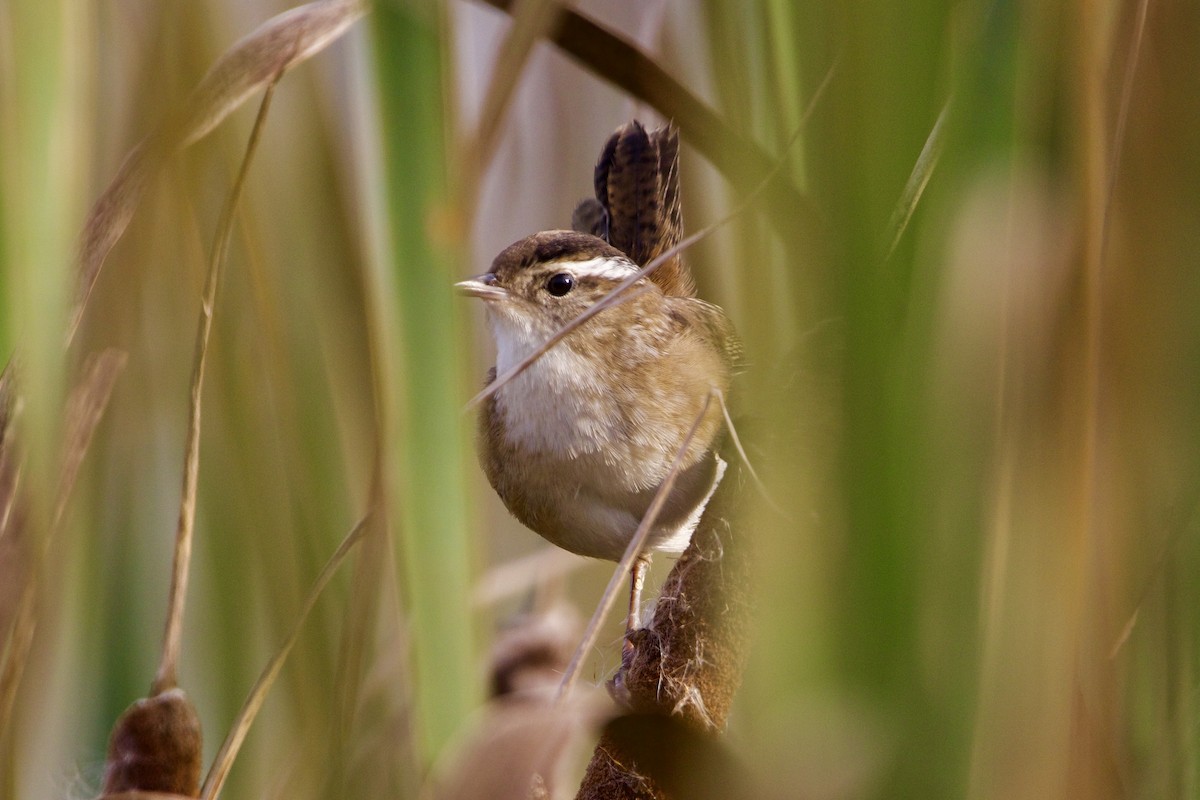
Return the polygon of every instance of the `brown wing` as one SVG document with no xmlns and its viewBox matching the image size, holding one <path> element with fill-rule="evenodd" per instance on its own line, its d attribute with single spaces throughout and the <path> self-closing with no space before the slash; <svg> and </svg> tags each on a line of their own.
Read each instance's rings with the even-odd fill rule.
<svg viewBox="0 0 1200 800">
<path fill-rule="evenodd" d="M 608 242 L 609 237 L 608 224 L 608 212 L 604 205 L 594 198 L 585 198 L 578 203 L 572 214 L 572 230 L 593 235 Z"/>
<path fill-rule="evenodd" d="M 707 339 L 717 344 L 723 361 L 730 376 L 739 372 L 745 367 L 742 343 L 730 319 L 720 307 L 693 297 L 671 297 L 669 301 L 673 312 L 692 326 L 704 332 Z"/>
<path fill-rule="evenodd" d="M 682 236 L 682 216 L 679 185 L 679 144 L 678 129 L 671 125 L 648 132 L 638 121 L 632 121 L 614 132 L 603 149 L 594 172 L 596 196 L 606 213 L 608 242 L 625 253 L 636 263 L 643 266 L 678 243 Z M 694 297 L 695 287 L 688 269 L 680 256 L 676 255 L 659 267 L 651 277 L 667 295 Z"/>
</svg>

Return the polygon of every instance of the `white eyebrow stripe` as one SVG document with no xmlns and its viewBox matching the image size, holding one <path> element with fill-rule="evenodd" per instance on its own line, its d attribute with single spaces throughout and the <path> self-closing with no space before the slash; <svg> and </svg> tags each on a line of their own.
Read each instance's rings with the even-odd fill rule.
<svg viewBox="0 0 1200 800">
<path fill-rule="evenodd" d="M 598 257 L 582 261 L 564 261 L 558 263 L 564 268 L 568 270 L 578 277 L 591 277 L 615 280 L 623 280 L 638 271 L 637 266 L 627 260 L 608 257 Z"/>
</svg>

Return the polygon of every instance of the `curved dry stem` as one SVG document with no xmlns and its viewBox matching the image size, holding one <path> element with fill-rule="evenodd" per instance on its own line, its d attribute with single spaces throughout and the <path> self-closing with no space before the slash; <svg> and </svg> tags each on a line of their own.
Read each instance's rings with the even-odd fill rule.
<svg viewBox="0 0 1200 800">
<path fill-rule="evenodd" d="M 535 44 L 556 29 L 563 11 L 560 0 L 516 0 L 511 11 L 512 24 L 497 53 L 491 79 L 487 87 L 478 121 L 473 132 L 461 143 L 459 164 L 463 167 L 462 184 L 463 218 L 472 219 L 478 196 L 479 180 L 494 155 L 500 129 L 516 86 Z"/>
<path fill-rule="evenodd" d="M 199 444 L 203 387 L 208 348 L 222 270 L 232 230 L 234 213 L 269 110 L 274 91 L 282 72 L 278 72 L 266 89 L 237 175 L 218 222 L 201 308 L 194 354 L 190 394 L 189 421 L 185 448 L 183 477 L 163 645 L 159 668 L 149 694 L 153 696 L 177 686 L 177 671 L 181 648 L 182 626 L 189 572 L 195 518 L 199 462 Z"/>
<path fill-rule="evenodd" d="M 732 128 L 719 114 L 681 84 L 633 43 L 582 13 L 572 9 L 565 9 L 552 40 L 562 51 L 602 79 L 618 87 L 631 96 L 655 108 L 662 116 L 678 125 L 688 143 L 695 148 L 739 191 L 749 191 L 765 176 L 773 177 L 778 174 L 773 157 Z M 777 230 L 789 236 L 799 235 L 802 242 L 810 245 L 824 227 L 811 202 L 789 182 L 767 181 L 771 202 L 765 208 Z M 485 0 L 489 5 L 509 12 L 517 0 Z"/>
<path fill-rule="evenodd" d="M 36 627 L 36 620 L 33 613 L 33 581 L 28 581 L 17 604 L 4 655 L 3 669 L 0 673 L 0 734 L 7 732 L 17 694 L 24 672 Z"/>
<path fill-rule="evenodd" d="M 72 341 L 107 255 L 126 230 L 148 181 L 167 157 L 201 139 L 257 91 L 278 80 L 279 76 L 329 45 L 366 11 L 363 0 L 320 0 L 277 15 L 235 44 L 216 62 L 182 106 L 130 151 L 118 172 L 90 210 L 81 237 L 77 294 L 68 327 L 67 344 Z"/>
<path fill-rule="evenodd" d="M 752 464 L 738 434 L 725 401 L 724 393 L 714 387 L 713 392 L 718 400 L 730 439 L 740 459 L 760 494 L 769 507 L 782 517 L 787 518 L 787 514 L 774 500 Z"/>
<path fill-rule="evenodd" d="M 1130 50 L 1129 59 L 1123 80 L 1121 96 L 1116 121 L 1116 127 L 1112 142 L 1108 170 L 1108 180 L 1101 229 L 1100 258 L 1101 264 L 1106 257 L 1111 225 L 1111 215 L 1118 177 L 1134 82 L 1148 14 L 1149 0 L 1140 0 Z"/>
<path fill-rule="evenodd" d="M 2 649 L 0 676 L 0 735 L 7 730 L 36 630 L 35 603 L 38 577 L 42 571 L 41 565 L 53 537 L 60 528 L 82 461 L 88 450 L 97 425 L 107 407 L 116 378 L 125 364 L 126 356 L 123 352 L 110 348 L 88 359 L 84 374 L 68 399 L 64 445 L 60 478 L 48 536 L 40 543 L 16 604 L 11 627 L 0 625 L 0 633 L 9 632 L 7 647 Z M 2 456 L 12 460 L 14 472 L 4 508 L 0 510 L 0 534 L 14 535 L 7 527 L 16 522 L 20 512 L 14 508 L 20 501 L 20 469 L 16 466 L 17 454 L 11 451 Z M 6 436 L 5 447 L 14 448 L 10 432 L 0 434 Z"/>
<path fill-rule="evenodd" d="M 631 571 L 633 564 L 642 554 L 651 530 L 672 490 L 685 456 L 710 407 L 713 395 L 712 391 L 706 394 L 704 403 L 678 450 L 666 477 L 660 486 L 612 576 L 590 621 L 583 637 L 562 677 L 555 702 L 560 704 L 565 701 L 577 680 L 583 658 L 595 645 L 599 631 Z"/>
<path fill-rule="evenodd" d="M 1133 86 L 1148 14 L 1149 0 L 1140 0 L 1127 68 L 1124 76 L 1110 156 L 1107 191 L 1105 199 L 1101 227 L 1100 264 L 1106 260 L 1111 228 L 1111 217 L 1119 172 L 1123 144 L 1129 115 Z M 1110 650 L 1109 661 L 1114 660 L 1131 634 L 1139 616 L 1139 612 L 1148 590 L 1148 583 L 1132 613 Z M 1170 547 L 1164 547 L 1153 572 L 1159 573 L 1166 561 L 1166 553 Z"/>
<path fill-rule="evenodd" d="M 213 800 L 218 797 L 240 748 L 264 701 L 297 639 L 305 621 L 333 575 L 354 546 L 360 541 L 371 518 L 371 512 L 367 512 L 351 529 L 322 569 L 314 583 L 288 636 L 259 676 L 215 757 L 201 789 L 200 798 L 204 800 Z"/>
<path fill-rule="evenodd" d="M 69 399 L 67 411 L 68 437 L 65 443 L 62 470 L 52 518 L 52 529 L 57 530 L 63 518 L 84 458 L 89 449 L 93 434 L 106 408 L 117 377 L 127 361 L 127 353 L 113 348 L 108 348 L 100 353 L 89 358 L 85 367 L 85 375 Z"/>
</svg>

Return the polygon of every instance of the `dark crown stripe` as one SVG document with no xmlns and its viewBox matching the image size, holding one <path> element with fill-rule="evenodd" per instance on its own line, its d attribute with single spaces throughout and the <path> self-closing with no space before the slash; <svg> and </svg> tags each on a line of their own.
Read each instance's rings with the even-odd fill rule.
<svg viewBox="0 0 1200 800">
<path fill-rule="evenodd" d="M 537 233 L 511 245 L 499 254 L 494 261 L 491 271 L 501 277 L 541 263 L 586 261 L 599 258 L 618 260 L 627 259 L 622 253 L 595 236 L 573 231 L 560 230 Z"/>
</svg>

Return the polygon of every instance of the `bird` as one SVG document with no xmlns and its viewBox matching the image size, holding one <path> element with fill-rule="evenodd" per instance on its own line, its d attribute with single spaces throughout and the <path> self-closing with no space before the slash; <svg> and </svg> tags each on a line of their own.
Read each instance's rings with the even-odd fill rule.
<svg viewBox="0 0 1200 800">
<path fill-rule="evenodd" d="M 723 419 L 719 403 L 710 402 L 710 394 L 727 392 L 740 349 L 732 324 L 719 307 L 695 297 L 694 282 L 677 253 L 650 275 L 636 280 L 625 302 L 606 309 L 562 339 L 524 371 L 486 397 L 480 413 L 478 447 L 483 472 L 508 510 L 524 525 L 559 547 L 581 555 L 619 562 L 695 423 L 697 430 L 683 454 L 675 482 L 649 534 L 644 553 L 634 562 L 627 629 L 636 628 L 641 589 L 650 552 L 682 553 L 726 467 L 716 450 Z M 596 200 L 581 203 L 574 215 L 579 230 L 547 230 L 519 239 L 497 255 L 486 273 L 455 284 L 459 292 L 484 301 L 487 323 L 496 347 L 496 361 L 486 377 L 489 384 L 544 344 L 554 334 L 679 241 L 678 132 L 671 126 L 649 132 L 635 121 L 617 130 L 605 145 L 595 171 Z"/>
</svg>

